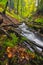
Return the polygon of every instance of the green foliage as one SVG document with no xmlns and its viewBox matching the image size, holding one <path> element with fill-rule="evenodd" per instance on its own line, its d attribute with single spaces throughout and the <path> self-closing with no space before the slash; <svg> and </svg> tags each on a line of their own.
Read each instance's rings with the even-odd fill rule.
<svg viewBox="0 0 43 65">
<path fill-rule="evenodd" d="M 8 12 L 10 10 L 9 14 L 12 11 L 13 14 L 11 14 L 14 17 L 17 15 L 18 17 L 16 17 L 16 20 L 18 18 L 20 19 L 19 17 L 24 18 L 31 15 L 34 11 L 36 11 L 36 7 L 35 7 L 35 0 L 34 1 L 33 0 L 11 0 L 11 4 L 9 3 L 7 10 Z M 5 7 L 6 3 L 7 0 L 2 0 L 0 3 L 4 7 Z M 18 14 L 17 14 L 17 7 L 18 7 Z M 20 2 L 18 3 L 18 1 Z M 9 2 L 9 0 L 8 1 Z M 17 5 L 18 4 L 18 6 Z M 12 8 L 12 7 L 14 7 Z M 15 14 L 16 14 L 16 15 Z M 18 15 L 19 15 L 19 16 Z"/>
<path fill-rule="evenodd" d="M 19 0 L 18 6 L 19 8 L 18 7 L 19 14 L 22 18 L 23 16 L 23 18 L 28 16 L 29 15 L 30 16 L 32 12 L 36 11 L 35 4 L 35 0 L 34 1 L 32 0 Z M 16 2 L 14 4 L 16 5 L 14 7 L 17 11 L 17 0 L 13 2 Z"/>
<path fill-rule="evenodd" d="M 43 5 L 42 3 L 39 7 L 39 11 L 43 13 Z"/>
<path fill-rule="evenodd" d="M 12 40 L 11 40 L 7 38 L 6 39 L 3 44 L 3 46 L 8 47 L 8 46 L 12 47 L 16 45 L 17 45 L 18 41 L 18 37 L 14 34 L 11 33 Z"/>
<path fill-rule="evenodd" d="M 34 21 L 37 22 L 43 23 L 43 18 L 38 18 Z"/>
<path fill-rule="evenodd" d="M 43 57 L 39 56 L 36 54 L 36 58 L 38 60 L 36 61 L 41 60 L 43 61 Z"/>
<path fill-rule="evenodd" d="M 43 14 L 43 0 L 40 0 L 39 6 L 38 7 L 39 11 Z"/>
<path fill-rule="evenodd" d="M 24 37 L 21 37 L 20 42 L 21 43 L 25 41 L 26 40 L 28 39 Z"/>
<path fill-rule="evenodd" d="M 7 0 L 0 0 L 0 5 L 4 5 L 2 6 L 5 7 Z"/>
<path fill-rule="evenodd" d="M 31 52 L 28 48 L 26 51 L 28 53 L 32 53 L 32 50 Z"/>
</svg>

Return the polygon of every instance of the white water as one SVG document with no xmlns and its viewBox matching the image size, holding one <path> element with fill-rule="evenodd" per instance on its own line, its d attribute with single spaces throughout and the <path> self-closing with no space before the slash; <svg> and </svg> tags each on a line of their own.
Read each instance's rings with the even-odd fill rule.
<svg viewBox="0 0 43 65">
<path fill-rule="evenodd" d="M 41 45 L 39 46 L 43 46 L 43 40 L 42 40 L 37 37 L 36 36 L 34 33 L 29 30 L 27 30 L 28 28 L 25 24 L 24 22 L 23 24 L 19 26 L 19 29 L 23 30 L 22 31 L 21 35 L 26 37 L 27 38 L 31 41 L 36 42 L 34 43 Z M 41 50 L 41 49 L 40 48 L 40 50 Z"/>
</svg>

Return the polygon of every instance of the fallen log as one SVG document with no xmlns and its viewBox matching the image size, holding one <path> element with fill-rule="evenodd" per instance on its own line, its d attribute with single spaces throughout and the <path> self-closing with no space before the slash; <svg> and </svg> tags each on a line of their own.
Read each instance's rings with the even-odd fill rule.
<svg viewBox="0 0 43 65">
<path fill-rule="evenodd" d="M 9 26 L 17 28 L 19 26 L 15 24 L 9 24 L 7 25 L 2 25 L 2 27 L 11 27 Z"/>
<path fill-rule="evenodd" d="M 7 35 L 8 38 L 12 39 L 10 35 L 9 35 L 5 29 L 1 28 L 0 27 L 0 31 L 1 31 L 6 35 Z"/>
<path fill-rule="evenodd" d="M 37 49 L 37 46 L 33 44 L 33 43 L 28 40 L 29 41 L 24 41 L 29 44 L 32 49 L 33 49 L 35 53 L 41 56 L 43 56 L 43 52 L 41 52 L 41 51 Z"/>
<path fill-rule="evenodd" d="M 22 46 L 24 46 L 30 50 L 31 52 L 35 52 L 34 51 L 29 44 L 24 41 L 22 44 L 24 45 Z"/>
</svg>

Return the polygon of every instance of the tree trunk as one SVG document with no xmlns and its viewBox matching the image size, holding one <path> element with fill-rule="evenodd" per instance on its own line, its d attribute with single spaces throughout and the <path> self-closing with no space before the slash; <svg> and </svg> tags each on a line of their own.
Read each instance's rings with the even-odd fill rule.
<svg viewBox="0 0 43 65">
<path fill-rule="evenodd" d="M 17 0 L 17 14 L 19 14 L 19 0 Z"/>
<path fill-rule="evenodd" d="M 8 0 L 5 7 L 5 8 L 3 12 L 4 15 L 6 12 L 6 11 L 8 4 Z"/>
</svg>

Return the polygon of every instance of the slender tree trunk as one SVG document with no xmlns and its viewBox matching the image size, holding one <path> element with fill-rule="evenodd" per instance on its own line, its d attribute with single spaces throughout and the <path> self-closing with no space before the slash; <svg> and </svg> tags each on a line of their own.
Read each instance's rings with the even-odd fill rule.
<svg viewBox="0 0 43 65">
<path fill-rule="evenodd" d="M 22 15 L 22 0 L 21 1 L 21 17 Z"/>
<path fill-rule="evenodd" d="M 19 0 L 17 0 L 17 14 L 19 14 Z"/>
<path fill-rule="evenodd" d="M 7 13 L 6 12 L 6 11 L 8 4 L 8 0 L 4 9 L 3 14 Z"/>
</svg>

